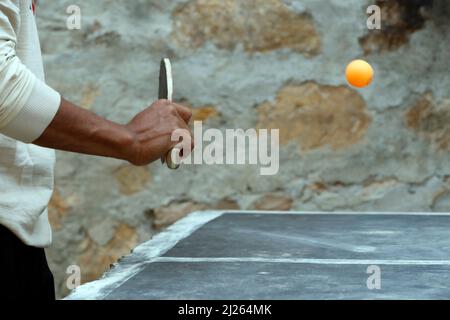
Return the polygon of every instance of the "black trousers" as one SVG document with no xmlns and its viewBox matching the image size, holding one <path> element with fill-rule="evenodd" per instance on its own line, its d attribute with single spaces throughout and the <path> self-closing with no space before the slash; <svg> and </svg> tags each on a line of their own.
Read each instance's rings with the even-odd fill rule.
<svg viewBox="0 0 450 320">
<path fill-rule="evenodd" d="M 48 301 L 55 300 L 55 292 L 53 275 L 49 269 L 44 249 L 27 246 L 8 229 L 0 224 L 0 301 L 15 300 L 42 300 Z"/>
</svg>

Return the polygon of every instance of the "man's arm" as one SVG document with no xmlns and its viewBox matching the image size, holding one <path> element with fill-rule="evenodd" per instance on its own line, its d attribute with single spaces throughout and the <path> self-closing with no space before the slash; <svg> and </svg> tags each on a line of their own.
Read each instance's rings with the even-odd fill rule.
<svg viewBox="0 0 450 320">
<path fill-rule="evenodd" d="M 61 104 L 56 115 L 44 133 L 32 143 L 40 146 L 55 149 L 86 154 L 109 157 L 126 160 L 135 165 L 146 165 L 164 156 L 179 142 L 171 140 L 172 132 L 180 128 L 190 132 L 187 124 L 191 117 L 190 109 L 166 100 L 159 100 L 136 116 L 126 125 L 117 124 L 107 120 L 89 111 L 76 106 L 62 98 Z"/>
<path fill-rule="evenodd" d="M 14 139 L 27 143 L 33 143 L 45 147 L 81 153 L 117 158 L 127 160 L 134 164 L 145 165 L 164 156 L 176 143 L 171 141 L 171 133 L 177 129 L 188 129 L 187 124 L 191 115 L 189 110 L 184 107 L 165 101 L 158 101 L 152 107 L 145 110 L 138 115 L 129 123 L 125 125 L 117 124 L 102 118 L 93 113 L 78 107 L 65 100 L 54 90 L 36 77 L 20 60 L 16 53 L 17 41 L 17 32 L 20 28 L 20 4 L 18 0 L 0 0 L 0 133 Z"/>
</svg>

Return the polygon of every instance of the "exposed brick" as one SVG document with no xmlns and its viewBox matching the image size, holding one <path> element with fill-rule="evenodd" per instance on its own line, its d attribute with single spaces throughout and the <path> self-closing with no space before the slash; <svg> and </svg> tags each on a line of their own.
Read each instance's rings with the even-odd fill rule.
<svg viewBox="0 0 450 320">
<path fill-rule="evenodd" d="M 299 14 L 290 10 L 281 0 L 192 0 L 177 7 L 173 12 L 174 30 L 172 35 L 175 42 L 181 46 L 189 48 L 199 48 L 209 41 L 215 44 L 218 48 L 230 50 L 241 44 L 247 52 L 265 52 L 285 48 L 289 48 L 306 55 L 316 55 L 320 49 L 320 36 L 315 28 L 313 18 L 307 13 Z"/>
<path fill-rule="evenodd" d="M 329 146 L 334 149 L 341 149 L 358 143 L 365 135 L 371 123 L 371 117 L 366 111 L 366 104 L 362 97 L 354 90 L 344 86 L 337 86 L 320 85 L 314 82 L 308 82 L 298 85 L 287 85 L 278 92 L 275 104 L 267 102 L 258 107 L 259 117 L 258 128 L 280 129 L 280 143 L 285 144 L 294 141 L 304 150 L 316 149 L 325 146 Z"/>
<path fill-rule="evenodd" d="M 266 211 L 287 211 L 291 209 L 293 203 L 293 199 L 288 196 L 281 194 L 266 194 L 257 200 L 251 205 L 251 209 Z"/>
<path fill-rule="evenodd" d="M 48 207 L 48 211 L 49 219 L 50 223 L 55 231 L 62 229 L 64 218 L 69 214 L 70 208 L 78 202 L 77 195 L 71 195 L 67 198 L 63 197 L 58 189 L 56 189 L 53 194 Z"/>
<path fill-rule="evenodd" d="M 90 282 L 99 278 L 103 273 L 109 269 L 110 265 L 114 263 L 121 257 L 130 253 L 130 251 L 136 247 L 138 240 L 137 232 L 134 228 L 126 224 L 121 223 L 117 227 L 111 240 L 104 246 L 100 246 L 88 236 L 85 239 L 79 246 L 85 250 L 78 258 L 78 263 L 81 267 L 82 283 Z"/>
<path fill-rule="evenodd" d="M 117 169 L 114 173 L 114 175 L 118 183 L 121 194 L 126 195 L 131 195 L 139 192 L 143 190 L 143 189 L 151 179 L 150 173 L 147 167 L 137 167 L 130 165 L 123 165 Z"/>
<path fill-rule="evenodd" d="M 432 94 L 429 92 L 418 99 L 414 105 L 410 108 L 406 114 L 406 123 L 407 127 L 415 131 L 422 138 L 436 145 L 440 149 L 450 150 L 450 100 L 435 101 Z"/>
</svg>

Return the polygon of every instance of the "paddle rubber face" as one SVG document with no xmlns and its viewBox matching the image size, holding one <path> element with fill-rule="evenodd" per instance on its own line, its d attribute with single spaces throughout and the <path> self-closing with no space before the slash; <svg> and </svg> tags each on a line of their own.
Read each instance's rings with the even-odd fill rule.
<svg viewBox="0 0 450 320">
<path fill-rule="evenodd" d="M 172 101 L 173 95 L 173 83 L 171 63 L 169 59 L 165 58 L 167 59 L 162 59 L 161 63 L 159 79 L 159 93 L 158 95 L 159 99 L 164 99 Z"/>
<path fill-rule="evenodd" d="M 162 59 L 161 63 L 159 79 L 159 89 L 158 98 L 167 100 L 172 101 L 173 95 L 173 81 L 171 63 L 169 59 L 165 58 L 166 59 Z M 166 156 L 165 161 L 169 169 L 175 170 L 179 168 L 180 158 L 180 150 L 175 148 L 171 150 Z"/>
</svg>

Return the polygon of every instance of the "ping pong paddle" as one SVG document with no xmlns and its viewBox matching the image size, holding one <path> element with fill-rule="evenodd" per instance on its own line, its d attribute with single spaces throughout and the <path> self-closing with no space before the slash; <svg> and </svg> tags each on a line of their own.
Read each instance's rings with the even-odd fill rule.
<svg viewBox="0 0 450 320">
<path fill-rule="evenodd" d="M 158 98 L 167 100 L 172 101 L 173 95 L 173 82 L 171 62 L 168 58 L 164 58 L 161 62 L 160 72 L 159 79 L 159 91 Z M 169 169 L 175 170 L 180 167 L 180 152 L 182 151 L 175 147 L 174 149 L 170 150 L 165 157 L 165 161 Z"/>
</svg>

